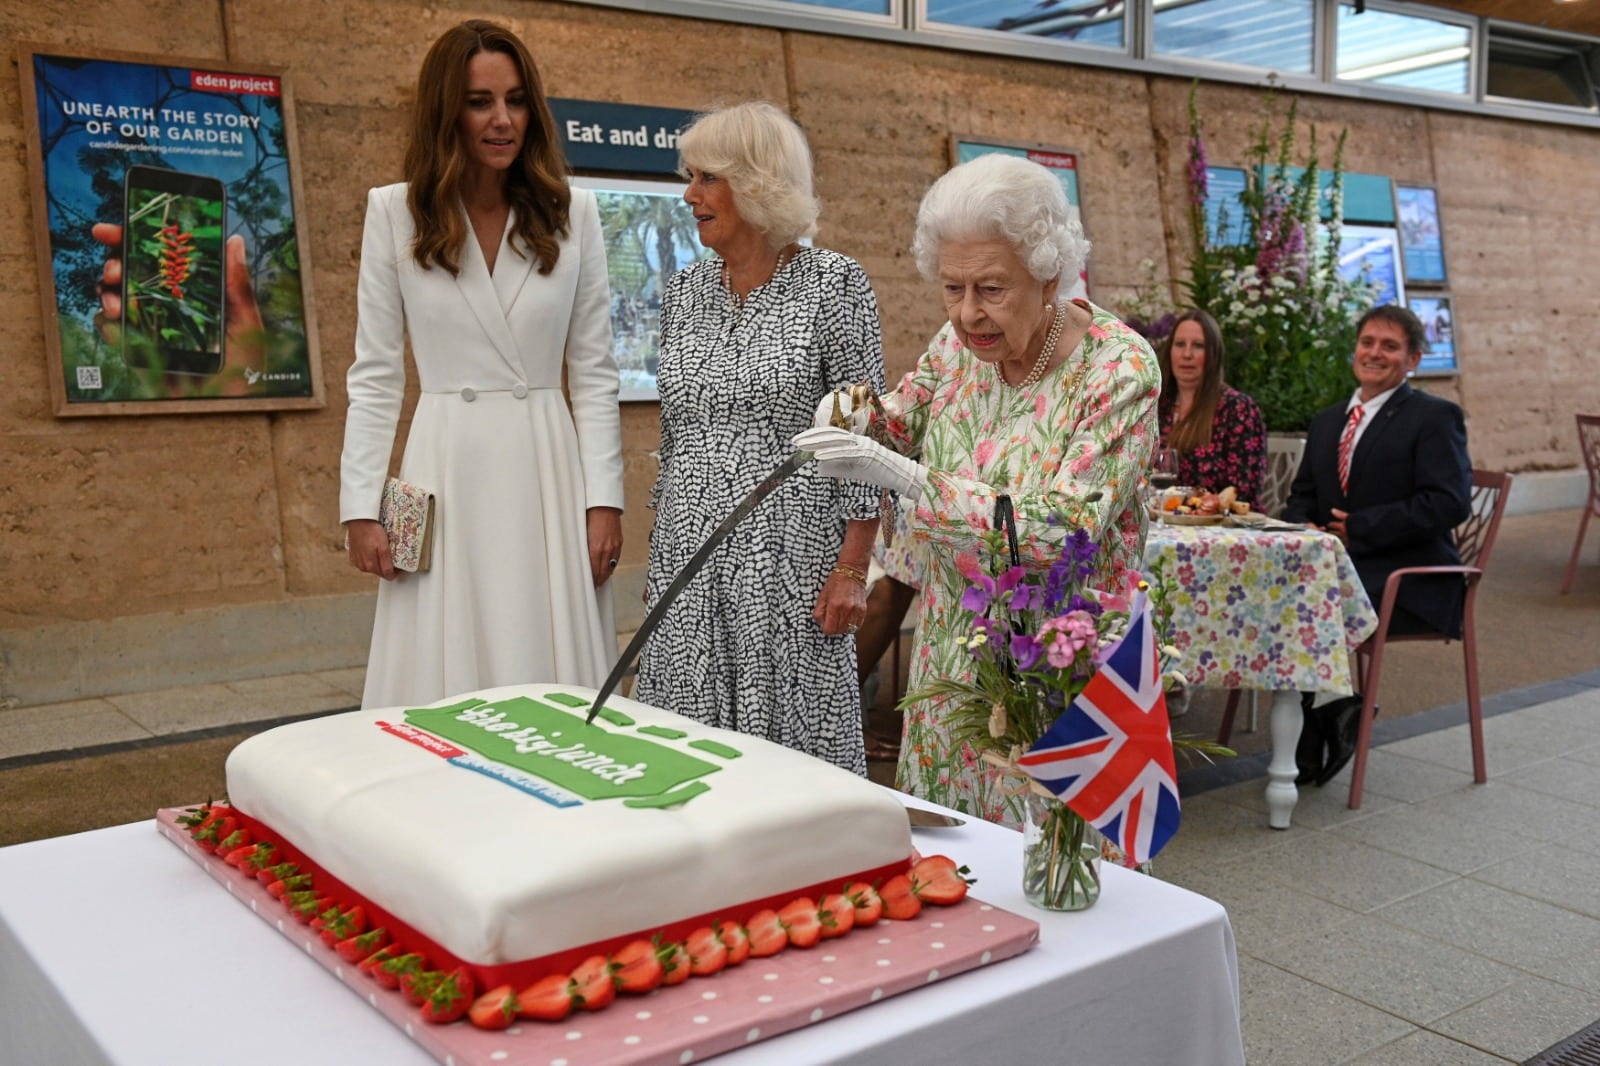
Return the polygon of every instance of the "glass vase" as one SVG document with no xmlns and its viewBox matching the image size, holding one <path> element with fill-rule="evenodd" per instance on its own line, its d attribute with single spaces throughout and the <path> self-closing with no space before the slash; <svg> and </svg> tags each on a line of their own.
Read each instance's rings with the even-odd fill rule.
<svg viewBox="0 0 1600 1066">
<path fill-rule="evenodd" d="M 1029 793 L 1024 796 L 1024 818 L 1023 891 L 1028 902 L 1043 909 L 1055 911 L 1078 911 L 1092 906 L 1099 897 L 1101 884 L 1102 835 L 1058 799 Z"/>
</svg>

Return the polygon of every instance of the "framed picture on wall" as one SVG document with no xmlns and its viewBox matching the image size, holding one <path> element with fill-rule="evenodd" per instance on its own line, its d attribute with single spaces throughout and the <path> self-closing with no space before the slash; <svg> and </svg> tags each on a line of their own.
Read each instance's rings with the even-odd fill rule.
<svg viewBox="0 0 1600 1066">
<path fill-rule="evenodd" d="M 1446 284 L 1447 280 L 1442 233 L 1439 216 L 1436 190 L 1428 186 L 1396 185 L 1395 191 L 1396 209 L 1405 276 L 1408 284 L 1425 286 Z"/>
<path fill-rule="evenodd" d="M 1448 294 L 1439 292 L 1414 292 L 1407 300 L 1409 308 L 1422 322 L 1427 345 L 1417 371 L 1417 376 L 1446 376 L 1458 374 L 1459 368 L 1457 362 L 1451 298 Z"/>
<path fill-rule="evenodd" d="M 18 47 L 34 229 L 53 406 L 56 416 L 203 413 L 315 408 L 324 405 L 295 149 L 294 109 L 287 75 L 275 67 L 22 44 Z"/>
<path fill-rule="evenodd" d="M 1364 279 L 1376 288 L 1375 303 L 1380 304 L 1405 304 L 1405 287 L 1401 265 L 1398 236 L 1395 227 L 1345 224 L 1340 231 L 1339 273 L 1347 279 Z"/>
<path fill-rule="evenodd" d="M 639 180 L 591 176 L 574 176 L 573 185 L 595 191 L 605 242 L 611 293 L 611 321 L 614 349 L 621 377 L 621 401 L 657 401 L 656 376 L 659 356 L 661 299 L 670 278 L 678 270 L 712 254 L 700 244 L 692 211 L 682 198 L 686 185 L 680 180 Z"/>
<path fill-rule="evenodd" d="M 1067 199 L 1074 216 L 1087 233 L 1088 228 L 1083 219 L 1080 192 L 1081 153 L 1072 149 L 1030 142 L 952 134 L 949 143 L 951 165 L 955 166 L 987 154 L 1000 153 L 1020 156 L 1040 164 L 1057 176 L 1066 192 Z M 1086 264 L 1077 282 L 1065 295 L 1069 298 L 1087 298 L 1089 293 L 1089 272 Z"/>
</svg>

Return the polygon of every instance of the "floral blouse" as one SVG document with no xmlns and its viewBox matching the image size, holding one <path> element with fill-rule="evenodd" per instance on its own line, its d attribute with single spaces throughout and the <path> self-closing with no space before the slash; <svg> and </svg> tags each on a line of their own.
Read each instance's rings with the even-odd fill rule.
<svg viewBox="0 0 1600 1066">
<path fill-rule="evenodd" d="M 984 536 L 992 527 L 995 503 L 1001 493 L 1012 496 L 1023 566 L 1042 574 L 1054 561 L 1067 534 L 1081 528 L 1100 545 L 1091 585 L 1122 590 L 1138 574 L 1146 533 L 1146 517 L 1138 502 L 1141 482 L 1157 440 L 1156 408 L 1160 379 L 1156 357 L 1142 337 L 1104 310 L 1079 300 L 1093 317 L 1085 338 L 1066 360 L 1033 388 L 1022 392 L 1004 383 L 994 365 L 980 361 L 964 347 L 948 323 L 935 336 L 916 367 L 885 400 L 890 434 L 903 452 L 921 447 L 929 488 L 907 513 L 908 536 L 921 550 L 923 573 L 921 609 L 911 667 L 911 691 L 936 678 L 965 679 L 971 676 L 969 652 L 957 643 L 971 628 L 959 602 L 967 584 L 959 565 L 987 551 Z M 953 742 L 937 701 L 924 700 L 908 708 L 897 780 L 900 789 L 988 820 L 1016 826 L 1021 822 L 1020 799 L 1006 794 L 1001 781 L 968 744 Z"/>
<path fill-rule="evenodd" d="M 1232 484 L 1241 499 L 1256 503 L 1267 472 L 1266 431 L 1262 414 L 1252 398 L 1230 387 L 1224 386 L 1213 417 L 1211 442 L 1179 456 L 1178 484 L 1217 492 Z M 1167 441 L 1175 420 L 1176 402 L 1163 407 L 1159 414 L 1161 441 Z"/>
</svg>

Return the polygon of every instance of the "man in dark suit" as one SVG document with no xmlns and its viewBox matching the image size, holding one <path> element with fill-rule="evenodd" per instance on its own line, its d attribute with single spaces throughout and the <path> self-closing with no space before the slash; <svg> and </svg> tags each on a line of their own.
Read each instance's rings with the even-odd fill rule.
<svg viewBox="0 0 1600 1066">
<path fill-rule="evenodd" d="M 1419 364 L 1424 344 L 1424 327 L 1412 312 L 1392 304 L 1370 309 L 1360 320 L 1352 370 L 1359 386 L 1349 400 L 1320 411 L 1310 424 L 1305 451 L 1283 515 L 1288 521 L 1309 523 L 1338 537 L 1347 548 L 1374 609 L 1379 607 L 1388 574 L 1401 567 L 1459 564 L 1452 532 L 1470 514 L 1471 470 L 1462 411 L 1456 404 L 1412 389 L 1406 380 Z M 1303 782 L 1327 783 L 1351 758 L 1360 703 L 1357 697 L 1314 709 L 1307 693 L 1305 722 L 1297 757 Z M 1458 577 L 1407 577 L 1400 586 L 1390 633 L 1441 632 L 1457 637 L 1461 631 L 1464 586 Z"/>
</svg>

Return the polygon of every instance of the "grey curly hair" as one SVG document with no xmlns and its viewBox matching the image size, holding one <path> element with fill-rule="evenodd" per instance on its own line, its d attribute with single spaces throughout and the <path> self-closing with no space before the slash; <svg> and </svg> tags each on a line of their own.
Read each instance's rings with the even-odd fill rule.
<svg viewBox="0 0 1600 1066">
<path fill-rule="evenodd" d="M 1074 217 L 1060 181 L 1045 168 L 1020 156 L 992 152 L 954 167 L 934 183 L 922 199 L 911 249 L 920 272 L 928 280 L 937 280 L 940 246 L 949 241 L 1004 239 L 1012 245 L 1033 277 L 1043 282 L 1061 278 L 1058 299 L 1063 300 L 1086 263 L 1091 245 Z"/>
</svg>

